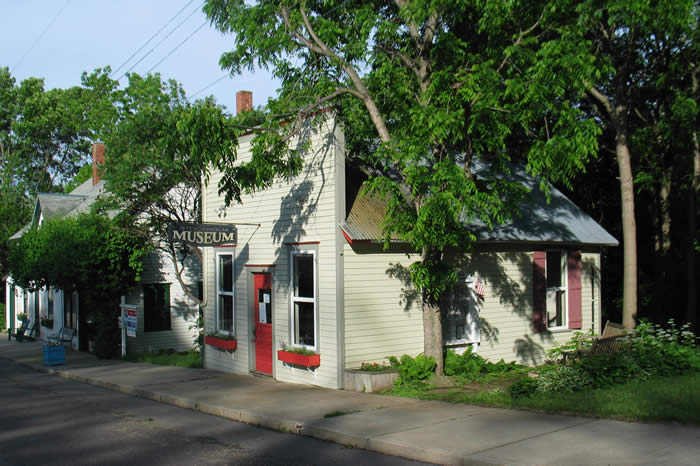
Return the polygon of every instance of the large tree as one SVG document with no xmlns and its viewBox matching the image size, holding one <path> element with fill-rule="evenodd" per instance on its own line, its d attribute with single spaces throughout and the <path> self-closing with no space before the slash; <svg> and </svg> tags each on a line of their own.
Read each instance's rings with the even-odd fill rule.
<svg viewBox="0 0 700 466">
<path fill-rule="evenodd" d="M 411 279 L 422 295 L 424 323 L 424 353 L 437 359 L 437 373 L 442 373 L 442 329 L 439 299 L 456 282 L 456 271 L 446 256 L 450 250 L 467 251 L 474 237 L 466 226 L 475 218 L 490 224 L 506 221 L 523 192 L 521 186 L 508 181 L 509 161 L 524 160 L 530 172 L 545 179 L 567 183 L 595 151 L 598 130 L 571 101 L 581 97 L 576 91 L 592 69 L 585 56 L 567 47 L 552 27 L 566 14 L 559 2 L 515 1 L 279 1 L 208 0 L 204 9 L 216 28 L 233 35 L 234 48 L 221 57 L 221 64 L 235 73 L 257 67 L 270 69 L 282 82 L 280 96 L 269 103 L 268 120 L 253 138 L 253 158 L 249 164 L 233 165 L 230 160 L 220 160 L 218 166 L 225 173 L 220 189 L 227 193 L 227 202 L 239 198 L 241 190 L 266 188 L 273 173 L 300 166 L 297 153 L 285 149 L 300 120 L 318 109 L 335 106 L 346 131 L 350 157 L 370 174 L 365 190 L 386 200 L 385 236 L 398 235 L 421 255 L 411 267 Z M 491 168 L 485 178 L 477 180 L 472 169 L 479 158 Z M 282 120 L 292 120 L 292 124 L 280 125 Z"/>
<path fill-rule="evenodd" d="M 640 188 L 655 191 L 651 204 L 657 206 L 651 214 L 651 222 L 655 225 L 653 254 L 662 260 L 651 261 L 650 267 L 661 272 L 647 273 L 651 290 L 658 287 L 652 280 L 670 281 L 674 273 L 672 263 L 666 260 L 671 248 L 671 208 L 672 184 L 692 186 L 693 137 L 697 120 L 697 91 L 692 91 L 692 76 L 696 74 L 697 46 L 697 4 L 694 0 L 630 1 L 587 0 L 570 4 L 571 15 L 561 23 L 561 40 L 589 56 L 596 73 L 583 83 L 587 93 L 609 138 L 618 169 L 624 255 L 622 320 L 625 328 L 634 328 L 638 312 L 638 246 L 637 213 L 635 207 L 635 179 Z M 688 318 L 694 311 L 694 252 L 691 248 L 688 252 L 688 310 Z M 697 213 L 693 203 L 698 194 L 690 188 L 688 202 L 689 244 L 693 243 L 695 234 L 693 226 Z M 603 144 L 603 154 L 608 155 L 607 144 Z"/>
<path fill-rule="evenodd" d="M 29 221 L 32 200 L 37 193 L 61 191 L 63 184 L 73 176 L 88 157 L 89 131 L 81 108 L 82 88 L 44 90 L 44 80 L 30 77 L 18 84 L 5 66 L 0 71 L 0 276 L 7 274 L 7 239 Z"/>
<path fill-rule="evenodd" d="M 202 304 L 184 275 L 186 259 L 194 254 L 201 263 L 201 252 L 199 248 L 181 245 L 168 240 L 168 226 L 177 222 L 196 222 L 201 219 L 200 206 L 201 183 L 207 161 L 218 158 L 236 142 L 237 131 L 231 119 L 209 98 L 192 103 L 188 101 L 180 84 L 173 80 L 165 81 L 157 74 L 144 76 L 129 73 L 127 85 L 121 88 L 118 82 L 109 78 L 109 68 L 82 75 L 85 94 L 91 97 L 86 104 L 86 112 L 94 127 L 95 137 L 101 139 L 106 147 L 103 175 L 109 197 L 104 198 L 109 207 L 123 209 L 139 218 L 140 231 L 151 243 L 153 247 L 165 253 L 172 261 L 177 278 L 190 298 Z"/>
</svg>

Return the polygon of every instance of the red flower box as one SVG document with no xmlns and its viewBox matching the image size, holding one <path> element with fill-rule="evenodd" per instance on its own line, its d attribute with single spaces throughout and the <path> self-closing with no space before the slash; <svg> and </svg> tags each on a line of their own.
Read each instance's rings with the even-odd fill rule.
<svg viewBox="0 0 700 466">
<path fill-rule="evenodd" d="M 282 350 L 278 350 L 278 360 L 292 364 L 300 366 L 309 367 L 313 367 L 320 366 L 320 354 L 306 355 L 290 352 Z"/>
<path fill-rule="evenodd" d="M 234 340 L 229 340 L 212 336 L 205 336 L 205 344 L 224 350 L 236 350 L 237 346 L 237 340 L 233 339 Z"/>
</svg>

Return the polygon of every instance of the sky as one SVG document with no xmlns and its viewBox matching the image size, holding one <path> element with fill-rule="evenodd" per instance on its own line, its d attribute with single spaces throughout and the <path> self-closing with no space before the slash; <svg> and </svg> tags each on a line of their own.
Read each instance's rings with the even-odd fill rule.
<svg viewBox="0 0 700 466">
<path fill-rule="evenodd" d="M 203 0 L 0 0 L 0 67 L 7 67 L 18 82 L 29 77 L 45 78 L 45 89 L 71 87 L 80 84 L 80 74 L 110 65 L 113 71 L 112 79 L 118 78 L 128 70 L 142 75 L 159 72 L 164 79 L 174 79 L 181 83 L 189 97 L 198 98 L 212 95 L 231 112 L 235 112 L 235 93 L 240 90 L 253 91 L 253 106 L 263 106 L 269 97 L 274 96 L 280 84 L 264 71 L 231 77 L 217 64 L 221 54 L 233 47 L 233 36 L 222 34 L 210 26 L 201 8 Z M 120 78 L 121 85 L 126 85 L 126 78 Z M 145 45 L 130 61 L 131 55 Z"/>
</svg>

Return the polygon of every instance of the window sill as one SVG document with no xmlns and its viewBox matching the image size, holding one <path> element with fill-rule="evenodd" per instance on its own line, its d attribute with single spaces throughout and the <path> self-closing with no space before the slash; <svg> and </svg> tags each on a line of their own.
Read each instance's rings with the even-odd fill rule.
<svg viewBox="0 0 700 466">
<path fill-rule="evenodd" d="M 559 333 L 570 332 L 575 330 L 577 329 L 571 329 L 567 327 L 561 327 L 557 328 L 548 328 L 547 331 L 551 333 Z"/>
<path fill-rule="evenodd" d="M 232 340 L 214 337 L 215 336 L 205 336 L 205 344 L 215 347 L 222 350 L 232 351 L 237 349 L 237 340 L 233 339 Z"/>
</svg>

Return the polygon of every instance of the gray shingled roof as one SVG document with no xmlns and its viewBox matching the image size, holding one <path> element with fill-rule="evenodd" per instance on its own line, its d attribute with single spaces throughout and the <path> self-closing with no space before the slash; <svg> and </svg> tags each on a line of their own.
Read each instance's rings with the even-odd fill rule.
<svg viewBox="0 0 700 466">
<path fill-rule="evenodd" d="M 471 230 L 476 234 L 478 243 L 539 243 L 573 245 L 618 246 L 618 241 L 556 188 L 550 186 L 550 200 L 548 204 L 546 196 L 539 188 L 539 181 L 527 174 L 522 167 L 513 167 L 511 178 L 525 185 L 531 192 L 527 199 L 521 203 L 519 213 L 508 223 L 497 225 L 491 230 L 481 221 L 471 223 Z M 384 201 L 364 195 L 355 200 L 345 221 L 340 226 L 351 241 L 376 241 L 382 238 L 381 224 L 384 217 L 385 207 Z M 487 168 L 482 164 L 476 164 L 474 172 L 478 176 L 484 175 Z M 392 242 L 399 239 L 392 236 Z"/>
<path fill-rule="evenodd" d="M 33 220 L 30 224 L 26 225 L 21 229 L 10 237 L 9 240 L 13 240 L 20 239 L 24 233 L 39 221 L 39 217 L 43 215 L 44 219 L 51 220 L 57 218 L 72 216 L 88 211 L 92 205 L 102 193 L 104 189 L 104 182 L 100 181 L 97 185 L 93 185 L 92 177 L 74 189 L 70 194 L 50 193 L 38 193 L 36 201 Z M 112 217 L 115 214 L 110 211 Z"/>
<path fill-rule="evenodd" d="M 46 220 L 50 220 L 63 217 L 76 208 L 86 200 L 86 196 L 82 195 L 81 196 L 68 194 L 44 193 L 37 194 L 37 208 Z"/>
</svg>

